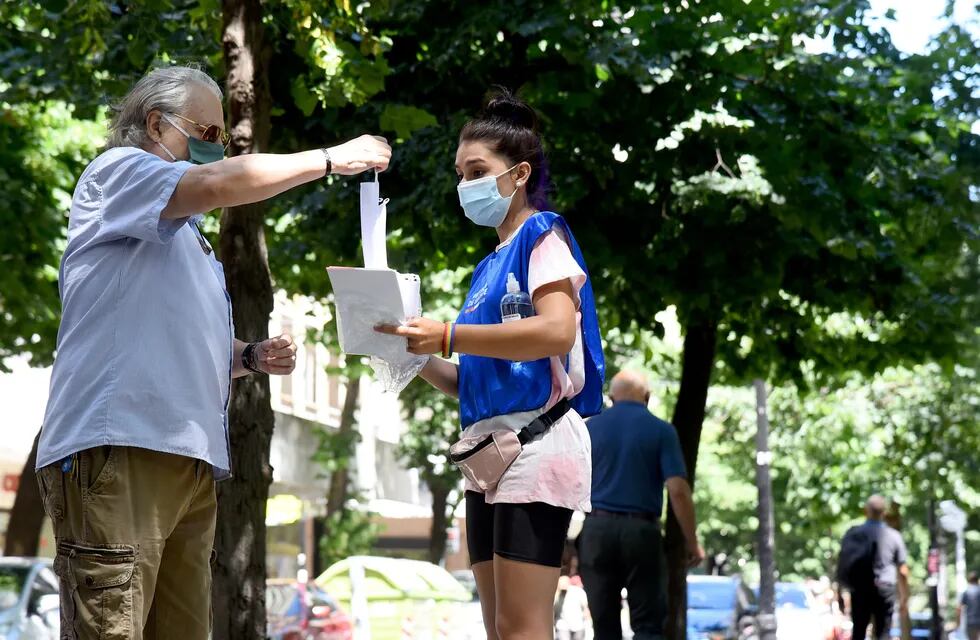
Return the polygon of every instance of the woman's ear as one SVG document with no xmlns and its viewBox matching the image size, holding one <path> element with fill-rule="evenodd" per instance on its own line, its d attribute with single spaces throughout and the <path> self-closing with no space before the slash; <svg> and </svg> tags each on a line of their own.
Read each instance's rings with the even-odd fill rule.
<svg viewBox="0 0 980 640">
<path fill-rule="evenodd" d="M 146 128 L 148 136 L 155 142 L 159 142 L 162 138 L 162 133 L 160 125 L 162 119 L 159 110 L 153 110 L 147 115 L 146 122 Z"/>
<path fill-rule="evenodd" d="M 521 163 L 516 167 L 517 171 L 517 177 L 516 182 L 517 188 L 528 184 L 532 169 L 529 163 L 525 161 Z"/>
</svg>

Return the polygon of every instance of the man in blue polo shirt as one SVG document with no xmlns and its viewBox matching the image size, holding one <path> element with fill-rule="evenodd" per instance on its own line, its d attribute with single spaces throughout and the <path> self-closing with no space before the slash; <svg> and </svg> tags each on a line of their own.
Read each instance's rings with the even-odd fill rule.
<svg viewBox="0 0 980 640">
<path fill-rule="evenodd" d="M 695 566 L 703 561 L 704 555 L 696 534 L 695 511 L 679 441 L 675 428 L 647 411 L 650 394 L 645 376 L 631 371 L 622 371 L 612 381 L 609 394 L 615 406 L 588 421 L 593 457 L 592 498 L 593 511 L 588 516 L 578 541 L 581 573 L 594 623 L 596 640 L 620 640 L 622 636 L 620 617 L 622 588 L 627 588 L 631 623 L 635 640 L 654 640 L 662 638 L 666 609 L 665 586 L 665 567 L 660 530 L 664 485 L 668 491 L 672 508 L 685 535 L 689 566 Z"/>
</svg>

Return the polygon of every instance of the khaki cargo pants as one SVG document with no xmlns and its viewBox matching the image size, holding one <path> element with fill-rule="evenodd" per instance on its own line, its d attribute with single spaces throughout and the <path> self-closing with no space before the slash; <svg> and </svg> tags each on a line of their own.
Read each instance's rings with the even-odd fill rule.
<svg viewBox="0 0 980 640">
<path fill-rule="evenodd" d="M 207 640 L 211 624 L 211 559 L 216 513 L 215 487 L 210 465 L 192 458 L 129 447 L 98 447 L 72 455 L 70 471 L 63 471 L 61 462 L 39 470 L 38 479 L 45 510 L 53 522 L 57 546 L 54 569 L 61 581 L 61 640 L 137 640 L 146 639 Z"/>
</svg>

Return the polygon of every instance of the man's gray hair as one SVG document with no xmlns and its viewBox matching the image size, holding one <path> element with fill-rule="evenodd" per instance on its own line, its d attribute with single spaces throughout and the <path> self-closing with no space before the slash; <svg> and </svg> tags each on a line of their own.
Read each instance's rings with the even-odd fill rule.
<svg viewBox="0 0 980 640">
<path fill-rule="evenodd" d="M 151 140 L 146 130 L 146 119 L 150 112 L 155 109 L 166 113 L 181 113 L 185 108 L 190 98 L 192 86 L 196 84 L 208 88 L 222 101 L 222 92 L 215 80 L 198 68 L 187 66 L 173 66 L 154 69 L 141 78 L 123 98 L 112 107 L 114 113 L 110 125 L 106 148 L 129 146 L 134 147 L 143 147 Z"/>
</svg>

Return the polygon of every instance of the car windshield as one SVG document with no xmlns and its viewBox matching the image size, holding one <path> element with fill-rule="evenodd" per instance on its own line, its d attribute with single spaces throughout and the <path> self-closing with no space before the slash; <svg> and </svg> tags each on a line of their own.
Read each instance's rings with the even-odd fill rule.
<svg viewBox="0 0 980 640">
<path fill-rule="evenodd" d="M 5 566 L 0 566 L 0 611 L 7 610 L 17 606 L 26 581 L 28 576 L 29 571 L 29 567 Z"/>
<path fill-rule="evenodd" d="M 688 607 L 692 609 L 725 610 L 730 610 L 734 607 L 736 588 L 734 581 L 714 582 L 689 582 L 687 588 Z"/>
<path fill-rule="evenodd" d="M 780 607 L 804 609 L 808 608 L 808 604 L 805 591 L 803 587 L 788 585 L 784 586 L 776 585 L 776 606 Z"/>
<path fill-rule="evenodd" d="M 775 587 L 775 604 L 777 608 L 787 608 L 808 609 L 808 604 L 805 587 L 799 585 L 789 584 L 777 584 Z M 753 591 L 756 597 L 760 594 L 757 586 Z"/>
</svg>

